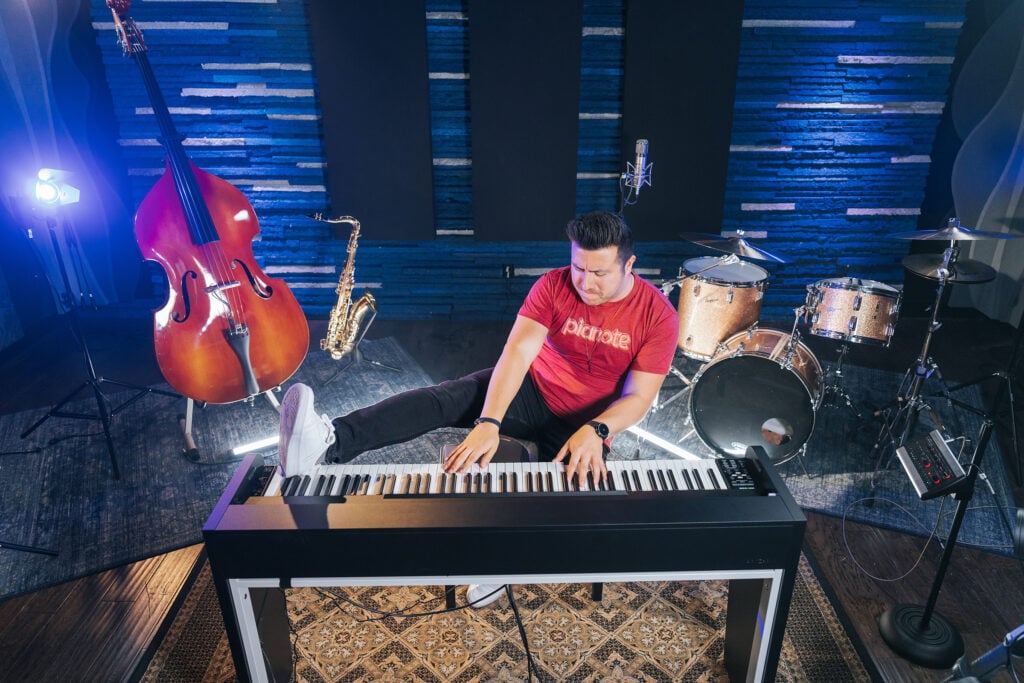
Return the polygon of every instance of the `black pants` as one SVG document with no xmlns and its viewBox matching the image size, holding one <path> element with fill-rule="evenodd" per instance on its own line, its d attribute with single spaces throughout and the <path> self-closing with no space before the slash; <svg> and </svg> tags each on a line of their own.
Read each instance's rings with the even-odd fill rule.
<svg viewBox="0 0 1024 683">
<path fill-rule="evenodd" d="M 435 385 L 406 391 L 333 420 L 337 441 L 327 455 L 327 461 L 346 462 L 365 451 L 407 441 L 441 427 L 472 427 L 475 419 L 480 416 L 493 368 Z M 552 460 L 571 435 L 579 428 L 556 417 L 545 404 L 529 373 L 502 419 L 501 434 L 537 443 L 540 460 Z"/>
</svg>

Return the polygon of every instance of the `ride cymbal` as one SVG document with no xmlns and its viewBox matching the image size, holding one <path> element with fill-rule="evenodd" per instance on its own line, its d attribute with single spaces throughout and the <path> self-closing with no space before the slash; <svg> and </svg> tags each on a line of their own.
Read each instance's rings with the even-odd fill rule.
<svg viewBox="0 0 1024 683">
<path fill-rule="evenodd" d="M 903 232 L 890 234 L 889 237 L 898 239 L 919 240 L 954 241 L 964 241 L 990 239 L 1014 239 L 1021 236 L 1016 234 L 977 230 L 962 227 L 956 218 L 949 220 L 947 227 L 936 230 L 923 230 Z"/>
<path fill-rule="evenodd" d="M 725 237 L 718 235 L 688 232 L 680 234 L 680 237 L 688 241 L 720 251 L 744 257 L 783 264 L 785 260 L 770 253 L 754 246 L 741 237 Z"/>
<path fill-rule="evenodd" d="M 946 279 L 947 282 L 962 284 L 970 284 L 988 282 L 995 278 L 996 272 L 992 267 L 980 262 L 971 260 L 958 260 L 948 266 L 949 274 Z M 924 277 L 935 280 L 939 280 L 939 270 L 942 266 L 943 260 L 943 254 L 912 254 L 903 258 L 902 263 L 904 267 L 913 272 Z"/>
</svg>

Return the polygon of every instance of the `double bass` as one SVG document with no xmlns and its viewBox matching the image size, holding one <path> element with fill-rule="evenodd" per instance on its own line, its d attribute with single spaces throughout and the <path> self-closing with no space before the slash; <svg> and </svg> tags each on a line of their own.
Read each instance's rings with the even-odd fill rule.
<svg viewBox="0 0 1024 683">
<path fill-rule="evenodd" d="M 255 211 L 241 191 L 228 182 L 196 167 L 188 158 L 154 76 L 139 29 L 127 15 L 130 0 L 107 0 L 122 48 L 137 63 L 158 124 L 166 158 L 165 171 L 140 204 L 135 217 L 135 236 L 144 258 L 159 263 L 167 276 L 169 294 L 163 306 L 154 312 L 154 340 L 156 359 L 167 382 L 178 392 L 197 401 L 218 404 L 244 400 L 279 386 L 299 368 L 309 348 L 308 320 L 286 283 L 266 276 L 255 261 L 251 242 L 260 231 Z"/>
</svg>

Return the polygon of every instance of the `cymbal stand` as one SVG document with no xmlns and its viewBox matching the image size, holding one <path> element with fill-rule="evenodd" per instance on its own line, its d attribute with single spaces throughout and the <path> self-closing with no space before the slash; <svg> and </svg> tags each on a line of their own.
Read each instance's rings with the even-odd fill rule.
<svg viewBox="0 0 1024 683">
<path fill-rule="evenodd" d="M 891 455 L 907 442 L 917 422 L 918 414 L 924 410 L 928 410 L 939 428 L 943 428 L 937 416 L 920 394 L 925 380 L 939 369 L 937 365 L 928 355 L 933 335 L 942 325 L 938 322 L 938 312 L 950 272 L 950 265 L 955 263 L 958 250 L 954 241 L 944 252 L 942 267 L 938 269 L 938 284 L 935 302 L 932 308 L 932 314 L 922 347 L 913 367 L 908 369 L 894 404 L 880 411 L 883 418 L 883 424 L 873 450 L 879 453 L 875 470 L 881 470 L 884 454 Z"/>
</svg>

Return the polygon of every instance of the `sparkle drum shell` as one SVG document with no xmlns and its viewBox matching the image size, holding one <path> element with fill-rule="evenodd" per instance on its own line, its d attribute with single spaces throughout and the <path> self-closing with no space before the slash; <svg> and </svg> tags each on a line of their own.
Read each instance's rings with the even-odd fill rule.
<svg viewBox="0 0 1024 683">
<path fill-rule="evenodd" d="M 694 378 L 689 397 L 689 411 L 695 431 L 706 445 L 722 454 L 741 457 L 749 446 L 762 446 L 774 463 L 785 462 L 797 454 L 811 436 L 823 394 L 821 366 L 811 350 L 798 340 L 793 345 L 790 334 L 778 330 L 754 328 L 728 338 L 718 356 L 702 368 Z"/>
<path fill-rule="evenodd" d="M 680 286 L 678 305 L 679 323 L 678 346 L 685 355 L 698 360 L 710 360 L 715 354 L 720 342 L 735 334 L 752 326 L 758 320 L 769 273 L 759 266 L 744 261 L 715 265 L 720 260 L 715 257 L 701 257 L 687 260 L 682 268 L 689 277 Z"/>
<path fill-rule="evenodd" d="M 845 277 L 824 279 L 807 286 L 806 310 L 811 334 L 851 342 L 889 347 L 898 316 L 902 297 L 902 291 L 881 282 Z"/>
</svg>

